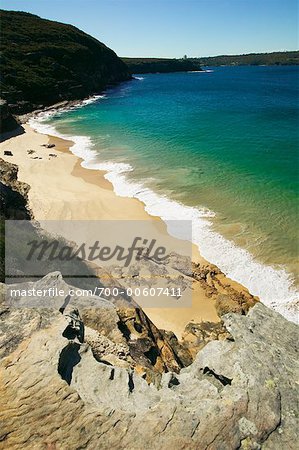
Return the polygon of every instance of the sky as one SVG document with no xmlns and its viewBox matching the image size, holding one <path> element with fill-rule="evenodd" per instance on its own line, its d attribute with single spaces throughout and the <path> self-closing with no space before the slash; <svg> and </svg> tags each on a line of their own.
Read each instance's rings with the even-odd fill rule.
<svg viewBox="0 0 299 450">
<path fill-rule="evenodd" d="M 98 39 L 114 50 L 120 56 L 139 57 L 181 57 L 186 54 L 190 57 L 212 56 L 216 55 L 293 50 L 298 49 L 298 0 L 0 0 L 0 5 L 2 9 L 27 11 L 48 19 L 72 24 Z"/>
</svg>

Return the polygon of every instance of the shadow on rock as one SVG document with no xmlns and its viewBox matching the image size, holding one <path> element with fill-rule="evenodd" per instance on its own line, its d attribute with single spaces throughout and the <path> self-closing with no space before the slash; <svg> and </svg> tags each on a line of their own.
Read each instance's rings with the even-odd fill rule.
<svg viewBox="0 0 299 450">
<path fill-rule="evenodd" d="M 80 344 L 76 343 L 68 343 L 66 347 L 63 348 L 60 354 L 58 365 L 58 372 L 62 378 L 70 385 L 72 380 L 73 368 L 80 362 L 81 358 L 79 354 Z"/>
</svg>

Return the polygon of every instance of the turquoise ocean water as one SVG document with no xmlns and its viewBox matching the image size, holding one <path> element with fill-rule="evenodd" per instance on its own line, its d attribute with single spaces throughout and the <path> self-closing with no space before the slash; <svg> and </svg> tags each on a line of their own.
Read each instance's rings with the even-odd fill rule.
<svg viewBox="0 0 299 450">
<path fill-rule="evenodd" d="M 298 81 L 299 67 L 217 67 L 201 73 L 185 73 L 136 75 L 136 79 L 113 88 L 81 107 L 55 114 L 43 114 L 33 125 L 40 131 L 74 138 L 75 144 L 72 151 L 83 158 L 85 167 L 106 169 L 118 195 L 137 197 L 144 202 L 148 211 L 165 219 L 180 218 L 193 220 L 193 241 L 198 244 L 204 257 L 216 264 L 228 275 L 246 286 L 266 303 L 290 317 L 294 317 L 295 288 L 298 283 L 298 234 L 297 230 L 298 208 L 298 107 L 299 89 Z"/>
</svg>

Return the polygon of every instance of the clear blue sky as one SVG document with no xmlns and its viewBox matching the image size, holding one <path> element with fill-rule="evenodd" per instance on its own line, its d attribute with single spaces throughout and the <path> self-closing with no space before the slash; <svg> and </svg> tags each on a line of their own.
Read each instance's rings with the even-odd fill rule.
<svg viewBox="0 0 299 450">
<path fill-rule="evenodd" d="M 287 50 L 294 50 L 298 48 L 298 0 L 0 0 L 0 5 L 2 9 L 21 10 L 31 12 L 45 18 L 72 24 L 97 38 L 113 49 L 119 56 L 175 57 L 187 56 L 201 56 Z"/>
</svg>

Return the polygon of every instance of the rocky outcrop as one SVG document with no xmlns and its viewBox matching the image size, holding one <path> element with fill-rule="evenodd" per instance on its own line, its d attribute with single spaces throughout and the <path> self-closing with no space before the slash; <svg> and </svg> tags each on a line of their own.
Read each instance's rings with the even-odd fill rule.
<svg viewBox="0 0 299 450">
<path fill-rule="evenodd" d="M 132 264 L 128 267 L 116 266 L 107 267 L 103 269 L 97 269 L 97 275 L 104 278 L 111 287 L 116 286 L 135 289 L 141 286 L 149 289 L 163 286 L 170 287 L 175 285 L 192 298 L 194 288 L 199 283 L 206 298 L 215 301 L 215 306 L 220 318 L 224 314 L 230 312 L 245 314 L 258 302 L 258 298 L 251 295 L 247 289 L 229 279 L 214 265 L 207 263 L 202 264 L 196 263 L 191 263 L 190 259 L 173 252 L 161 263 L 152 258 L 141 258 L 136 264 Z M 193 322 L 187 325 L 180 343 L 172 330 L 162 330 L 152 329 L 152 324 L 138 305 L 141 299 L 133 296 L 130 305 L 126 304 L 123 308 L 119 302 L 119 315 L 122 319 L 122 324 L 124 335 L 139 336 L 138 342 L 129 338 L 128 343 L 132 351 L 136 356 L 138 352 L 143 359 L 146 354 L 151 366 L 154 365 L 160 372 L 166 369 L 177 372 L 182 368 L 191 364 L 199 349 L 203 348 L 209 341 L 216 339 L 226 339 L 229 335 L 222 322 L 215 323 L 205 322 L 197 323 Z M 154 337 L 156 344 L 154 352 L 152 346 L 152 339 L 148 339 L 148 334 Z M 163 357 L 163 364 L 159 356 L 155 353 L 157 348 Z M 172 350 L 169 355 L 169 345 Z"/>
<path fill-rule="evenodd" d="M 16 129 L 19 125 L 18 121 L 12 115 L 10 111 L 6 101 L 2 99 L 0 99 L 0 133 L 10 132 L 11 131 Z"/>
<path fill-rule="evenodd" d="M 205 290 L 207 296 L 216 298 L 216 309 L 220 317 L 221 316 L 229 312 L 236 312 L 242 314 L 246 314 L 252 306 L 253 307 L 258 301 L 258 298 L 249 293 L 247 289 L 235 282 L 234 282 L 225 276 L 218 267 L 212 264 L 205 264 L 193 263 L 193 272 L 192 274 L 193 278 L 200 282 Z"/>
<path fill-rule="evenodd" d="M 7 162 L 0 158 L 0 281 L 4 281 L 4 261 L 5 257 L 4 252 L 4 220 L 30 219 L 32 216 L 28 203 L 28 192 L 30 188 L 29 185 L 18 180 L 18 167 L 14 164 Z"/>
<path fill-rule="evenodd" d="M 32 214 L 28 206 L 28 192 L 31 187 L 27 184 L 18 180 L 18 166 L 8 162 L 0 158 L 0 196 L 1 216 L 7 219 L 31 219 Z"/>
<path fill-rule="evenodd" d="M 121 286 L 129 287 L 134 289 L 141 286 L 150 288 L 153 287 L 161 286 L 161 280 L 165 280 L 165 286 L 168 287 L 174 286 L 173 281 L 175 278 L 175 287 L 180 287 L 182 292 L 192 291 L 195 284 L 199 283 L 207 298 L 215 299 L 216 307 L 219 316 L 228 312 L 236 312 L 241 314 L 245 314 L 259 301 L 257 297 L 252 295 L 245 287 L 229 279 L 225 275 L 219 268 L 212 264 L 207 263 L 197 263 L 191 262 L 190 258 L 172 252 L 163 262 L 157 261 L 153 258 L 141 258 L 136 264 L 132 264 L 128 267 L 118 266 L 112 266 L 105 269 L 107 272 L 105 276 L 106 279 L 118 280 Z M 98 271 L 99 276 L 103 275 L 102 270 Z"/>
<path fill-rule="evenodd" d="M 228 339 L 210 342 L 200 351 L 192 364 L 178 373 L 171 371 L 164 373 L 158 385 L 150 384 L 130 364 L 126 340 L 119 329 L 112 332 L 111 326 L 117 315 L 116 307 L 108 302 L 102 305 L 102 318 L 97 319 L 98 334 L 87 325 L 78 300 L 76 305 L 70 304 L 60 311 L 41 310 L 29 313 L 23 308 L 9 308 L 4 304 L 1 316 L 1 331 L 2 355 L 6 355 L 0 362 L 1 391 L 0 396 L 0 448 L 11 449 L 42 448 L 133 449 L 203 449 L 217 450 L 252 449 L 291 450 L 297 447 L 297 397 L 295 373 L 298 368 L 298 327 L 258 302 L 246 315 L 231 313 L 223 316 L 223 325 L 229 334 Z M 9 336 L 20 336 L 17 342 L 11 347 Z M 79 308 L 78 314 L 73 315 L 74 306 Z M 56 274 L 47 277 L 54 282 Z"/>
<path fill-rule="evenodd" d="M 48 318 L 52 316 L 47 308 L 45 316 L 42 312 L 45 305 L 53 311 L 53 321 L 57 316 L 57 310 L 66 315 L 71 308 L 79 309 L 82 320 L 85 326 L 85 340 L 90 346 L 96 361 L 128 367 L 142 375 L 147 382 L 160 383 L 162 373 L 170 371 L 179 372 L 181 368 L 192 362 L 188 349 L 181 348 L 181 354 L 186 354 L 182 361 L 177 354 L 177 348 L 173 348 L 166 336 L 155 326 L 141 309 L 132 301 L 120 308 L 115 304 L 95 296 L 78 296 L 62 298 L 52 298 L 42 304 L 32 302 L 33 309 L 24 306 L 24 298 L 10 295 L 11 289 L 34 289 L 46 290 L 53 287 L 56 291 L 68 292 L 69 288 L 59 272 L 55 272 L 36 282 L 28 282 L 4 286 L 7 293 L 6 300 L 3 304 L 4 318 L 4 333 L 0 343 L 0 354 L 7 352 L 5 343 L 10 342 L 10 349 L 26 337 L 26 330 L 33 331 L 36 323 L 46 326 Z M 13 340 L 6 323 L 13 324 L 15 320 L 19 323 L 23 311 L 22 328 L 18 330 Z"/>
</svg>

